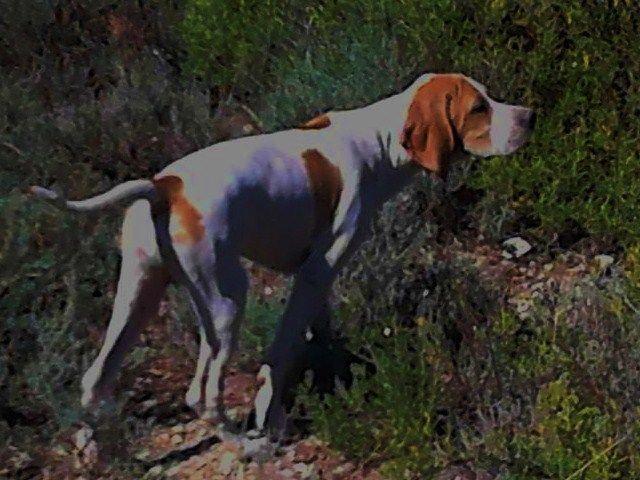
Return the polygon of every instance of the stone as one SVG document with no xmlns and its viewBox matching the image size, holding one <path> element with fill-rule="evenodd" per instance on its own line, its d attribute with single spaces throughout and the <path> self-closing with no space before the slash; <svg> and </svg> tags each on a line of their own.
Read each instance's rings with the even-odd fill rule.
<svg viewBox="0 0 640 480">
<path fill-rule="evenodd" d="M 593 258 L 601 270 L 604 270 L 609 267 L 614 263 L 614 257 L 604 254 L 600 254 L 602 255 L 597 255 Z"/>
<path fill-rule="evenodd" d="M 230 451 L 226 451 L 222 456 L 220 460 L 219 465 L 220 472 L 224 475 L 230 475 L 234 462 L 237 458 L 236 454 Z"/>
<path fill-rule="evenodd" d="M 293 470 L 297 473 L 299 474 L 301 479 L 305 479 L 309 478 L 313 474 L 314 468 L 313 464 L 299 463 L 297 463 L 293 465 Z"/>
<path fill-rule="evenodd" d="M 157 478 L 161 476 L 163 472 L 164 469 L 162 465 L 156 465 L 147 471 L 143 478 L 146 479 Z"/>
<path fill-rule="evenodd" d="M 515 236 L 511 238 L 504 241 L 502 245 L 506 248 L 502 252 L 502 256 L 507 259 L 516 258 L 520 258 L 531 250 L 532 246 L 527 241 L 520 237 Z"/>
</svg>

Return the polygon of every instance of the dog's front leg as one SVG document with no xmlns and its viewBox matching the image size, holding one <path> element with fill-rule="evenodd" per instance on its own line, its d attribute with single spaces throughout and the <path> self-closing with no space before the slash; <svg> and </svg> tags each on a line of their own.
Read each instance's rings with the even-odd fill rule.
<svg viewBox="0 0 640 480">
<path fill-rule="evenodd" d="M 298 273 L 286 308 L 272 344 L 268 350 L 265 362 L 259 374 L 259 379 L 263 382 L 256 397 L 256 421 L 259 432 L 266 426 L 272 434 L 279 435 L 283 433 L 286 426 L 286 406 L 292 395 L 292 390 L 306 362 L 300 361 L 308 347 L 305 336 L 307 329 L 326 311 L 327 299 L 332 283 L 340 269 L 363 238 L 364 231 L 368 225 L 360 214 L 360 200 L 353 196 L 339 216 L 341 222 L 318 243 Z"/>
<path fill-rule="evenodd" d="M 276 331 L 274 340 L 267 352 L 265 362 L 259 374 L 262 384 L 256 397 L 256 421 L 258 429 L 262 431 L 265 426 L 274 434 L 279 435 L 284 431 L 286 424 L 286 408 L 291 402 L 294 387 L 306 362 L 302 358 L 308 347 L 306 337 L 307 329 L 318 315 L 322 313 L 330 287 L 331 281 L 320 284 L 311 282 L 301 273 L 297 277 L 283 317 Z"/>
</svg>

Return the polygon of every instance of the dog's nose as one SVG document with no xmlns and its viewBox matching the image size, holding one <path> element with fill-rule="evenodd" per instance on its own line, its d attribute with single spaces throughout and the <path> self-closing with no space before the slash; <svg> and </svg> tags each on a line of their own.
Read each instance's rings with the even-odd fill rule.
<svg viewBox="0 0 640 480">
<path fill-rule="evenodd" d="M 529 130 L 533 130 L 535 126 L 537 118 L 537 115 L 535 111 L 533 110 L 529 110 L 528 128 Z"/>
<path fill-rule="evenodd" d="M 519 125 L 523 128 L 530 130 L 533 130 L 535 126 L 537 116 L 535 111 L 531 109 L 523 108 L 520 113 L 518 120 Z"/>
</svg>

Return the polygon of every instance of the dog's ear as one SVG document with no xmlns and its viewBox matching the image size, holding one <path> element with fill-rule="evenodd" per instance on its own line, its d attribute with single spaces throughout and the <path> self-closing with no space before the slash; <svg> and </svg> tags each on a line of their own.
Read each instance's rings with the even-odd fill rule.
<svg viewBox="0 0 640 480">
<path fill-rule="evenodd" d="M 400 135 L 400 142 L 409 155 L 411 159 L 426 169 L 441 177 L 445 175 L 448 159 L 455 149 L 455 135 L 449 111 L 453 96 L 453 86 L 450 87 L 445 83 L 432 80 L 420 88 L 417 92 L 409 107 L 406 120 Z"/>
</svg>

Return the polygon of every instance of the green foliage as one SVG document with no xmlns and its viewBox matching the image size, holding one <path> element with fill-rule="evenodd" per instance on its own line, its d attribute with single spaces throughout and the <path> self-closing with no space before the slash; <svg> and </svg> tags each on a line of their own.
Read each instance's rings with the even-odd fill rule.
<svg viewBox="0 0 640 480">
<path fill-rule="evenodd" d="M 248 299 L 246 310 L 245 319 L 240 333 L 239 350 L 245 353 L 252 358 L 260 358 L 272 341 L 276 326 L 283 310 L 283 306 L 275 302 L 267 302 L 252 296 Z"/>
<path fill-rule="evenodd" d="M 282 46 L 292 31 L 284 22 L 284 11 L 292 6 L 292 2 L 279 0 L 237 0 L 233 1 L 217 0 L 195 0 L 187 3 L 184 19 L 181 26 L 185 47 L 188 53 L 187 67 L 192 72 L 203 77 L 224 90 L 228 90 L 233 86 L 258 86 L 257 79 L 267 74 L 270 55 L 275 50 L 282 50 Z"/>
<path fill-rule="evenodd" d="M 123 212 L 105 212 L 97 216 L 66 213 L 23 194 L 29 184 L 52 185 L 72 198 L 85 197 L 104 190 L 126 178 L 148 176 L 172 160 L 209 141 L 209 113 L 207 96 L 189 85 L 180 85 L 167 58 L 174 45 L 172 35 L 157 26 L 161 19 L 166 22 L 177 15 L 172 2 L 154 1 L 138 7 L 132 4 L 120 6 L 100 0 L 77 3 L 28 1 L 24 2 L 0 1 L 3 18 L 0 29 L 3 47 L 0 51 L 0 302 L 0 448 L 23 441 L 25 450 L 32 452 L 56 432 L 80 419 L 79 381 L 96 354 L 100 340 L 110 316 L 118 271 L 117 237 Z M 149 353 L 139 349 L 131 360 L 140 359 Z"/>
<path fill-rule="evenodd" d="M 441 332 L 435 331 L 432 324 L 420 326 L 420 336 L 403 326 L 391 322 L 371 329 L 358 337 L 358 347 L 364 346 L 368 359 L 375 365 L 377 372 L 370 379 L 366 377 L 362 368 L 354 368 L 355 380 L 349 391 L 326 397 L 322 404 L 307 393 L 302 398 L 314 421 L 313 425 L 320 436 L 331 440 L 331 445 L 349 456 L 368 461 L 386 461 L 383 473 L 401 477 L 405 469 L 425 475 L 436 472 L 435 468 L 444 466 L 453 453 L 453 447 L 446 435 L 438 435 L 438 430 L 451 430 L 450 421 L 438 411 L 445 390 L 441 377 L 445 372 L 446 362 L 439 361 L 441 346 Z M 429 448 L 425 448 L 425 441 L 429 441 Z"/>
<path fill-rule="evenodd" d="M 616 278 L 604 287 L 596 287 L 591 280 L 585 280 L 572 291 L 555 299 L 555 307 L 538 305 L 528 317 L 520 318 L 508 308 L 498 311 L 484 310 L 485 321 L 466 331 L 460 329 L 458 347 L 450 348 L 455 335 L 446 316 L 475 319 L 479 311 L 468 301 L 469 289 L 462 290 L 456 285 L 477 283 L 473 267 L 459 261 L 445 267 L 436 263 L 433 268 L 439 288 L 437 308 L 425 309 L 425 316 L 396 316 L 394 320 L 365 326 L 363 332 L 352 333 L 353 348 L 361 348 L 378 370 L 368 377 L 361 369 L 355 369 L 355 388 L 321 399 L 304 392 L 302 396 L 305 407 L 311 411 L 316 433 L 336 447 L 365 462 L 378 465 L 389 478 L 428 478 L 450 461 L 469 461 L 501 473 L 501 478 L 528 480 L 543 478 L 599 479 L 634 478 L 640 476 L 640 458 L 636 449 L 640 441 L 640 395 L 638 299 L 640 287 L 628 280 L 639 273 L 635 265 L 624 278 Z M 448 311 L 442 297 L 457 306 Z M 622 305 L 620 298 L 633 299 Z M 489 299 L 493 292 L 484 289 Z"/>
<path fill-rule="evenodd" d="M 521 216 L 533 217 L 540 233 L 558 232 L 577 224 L 593 234 L 629 242 L 638 230 L 638 189 L 634 187 L 640 175 L 638 157 L 638 121 L 640 58 L 634 2 L 573 1 L 561 3 L 532 0 L 517 2 L 469 0 L 462 1 L 372 0 L 356 2 L 345 0 L 299 3 L 293 8 L 287 0 L 258 3 L 191 0 L 181 29 L 187 45 L 188 66 L 217 85 L 243 96 L 249 92 L 267 128 L 275 128 L 294 123 L 325 109 L 357 107 L 398 90 L 420 71 L 461 71 L 486 83 L 494 96 L 535 107 L 541 119 L 531 144 L 516 155 L 480 163 L 470 182 L 485 191 L 484 209 L 504 208 L 505 204 Z M 490 232 L 496 227 L 490 222 L 480 226 Z M 497 214 L 480 210 L 479 214 L 489 218 Z"/>
</svg>

